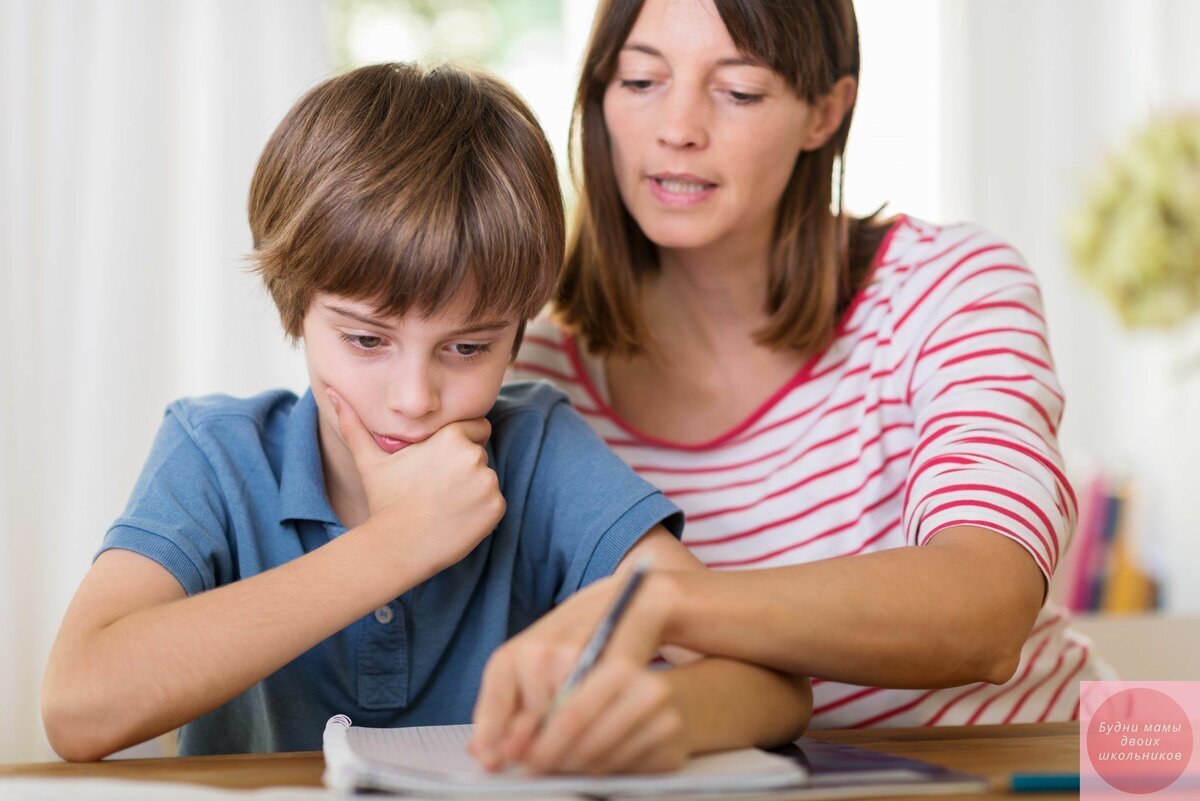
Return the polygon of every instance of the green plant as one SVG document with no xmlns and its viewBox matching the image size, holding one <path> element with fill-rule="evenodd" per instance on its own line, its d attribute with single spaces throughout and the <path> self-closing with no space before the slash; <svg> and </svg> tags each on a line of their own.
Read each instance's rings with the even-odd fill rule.
<svg viewBox="0 0 1200 801">
<path fill-rule="evenodd" d="M 1200 115 L 1159 120 L 1143 130 L 1104 164 L 1082 208 L 1069 220 L 1068 239 L 1072 256 L 1080 275 L 1106 297 L 1126 326 L 1165 328 L 1179 323 L 1200 309 Z"/>
</svg>

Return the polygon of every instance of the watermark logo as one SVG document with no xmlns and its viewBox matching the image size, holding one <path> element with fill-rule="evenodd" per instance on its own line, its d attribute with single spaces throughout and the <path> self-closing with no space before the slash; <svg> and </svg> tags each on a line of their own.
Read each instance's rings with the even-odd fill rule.
<svg viewBox="0 0 1200 801">
<path fill-rule="evenodd" d="M 1200 682 L 1082 681 L 1080 689 L 1080 763 L 1081 801 L 1133 796 L 1172 798 L 1200 798 L 1200 760 L 1197 756 L 1197 726 L 1200 721 Z"/>
</svg>

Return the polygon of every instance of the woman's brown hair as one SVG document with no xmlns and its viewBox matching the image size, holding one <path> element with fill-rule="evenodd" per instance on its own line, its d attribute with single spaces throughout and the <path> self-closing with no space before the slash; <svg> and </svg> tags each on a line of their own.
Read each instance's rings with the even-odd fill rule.
<svg viewBox="0 0 1200 801">
<path fill-rule="evenodd" d="M 294 339 L 301 335 L 304 316 L 315 293 L 326 292 L 371 302 L 381 316 L 401 316 L 411 309 L 428 314 L 470 292 L 472 320 L 488 315 L 529 320 L 548 302 L 561 267 L 565 236 L 562 197 L 551 149 L 532 112 L 508 86 L 492 76 L 445 65 L 428 70 L 411 64 L 380 64 L 357 69 L 321 83 L 297 102 L 274 132 L 261 157 L 251 185 L 249 215 L 255 249 L 252 258 L 278 308 L 285 331 Z"/>
<path fill-rule="evenodd" d="M 572 163 L 580 197 L 568 247 L 565 270 L 555 295 L 556 316 L 579 335 L 592 353 L 631 355 L 646 351 L 650 336 L 638 302 L 639 281 L 658 269 L 656 249 L 622 203 L 612 167 L 609 138 L 603 112 L 603 98 L 616 69 L 617 57 L 641 9 L 643 0 L 602 0 L 596 16 L 577 91 L 572 129 Z M 842 210 L 844 152 L 854 106 L 822 149 L 800 153 L 781 200 L 773 239 L 766 309 L 771 317 L 756 337 L 761 344 L 810 352 L 825 346 L 832 338 L 839 316 L 860 286 L 887 228 L 873 216 L 862 219 L 848 217 Z M 858 30 L 851 0 L 796 0 L 787 3 L 762 0 L 713 0 L 737 48 L 782 75 L 799 96 L 810 103 L 829 92 L 839 77 L 859 77 Z M 833 194 L 836 165 L 836 210 Z"/>
</svg>

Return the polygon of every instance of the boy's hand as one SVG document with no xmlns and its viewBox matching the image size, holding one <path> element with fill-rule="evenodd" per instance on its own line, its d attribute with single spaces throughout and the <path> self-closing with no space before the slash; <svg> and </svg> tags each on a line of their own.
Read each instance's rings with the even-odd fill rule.
<svg viewBox="0 0 1200 801">
<path fill-rule="evenodd" d="M 484 445 L 491 433 L 490 423 L 482 418 L 448 424 L 420 443 L 413 443 L 394 455 L 381 450 L 354 410 L 332 390 L 326 390 L 338 418 L 339 430 L 353 457 L 368 499 L 369 522 L 405 541 L 407 559 L 415 555 L 430 565 L 429 576 L 461 560 L 496 527 L 507 508 L 495 473 L 488 465 Z"/>
<path fill-rule="evenodd" d="M 596 665 L 561 708 L 552 710 L 554 697 L 596 625 L 609 608 L 621 586 L 619 579 L 609 578 L 597 582 L 573 596 L 495 652 L 487 664 L 474 713 L 475 730 L 469 751 L 487 769 L 494 770 L 515 762 L 536 773 L 612 773 L 663 771 L 678 768 L 692 751 L 681 705 L 672 688 L 669 672 L 646 667 L 662 639 L 662 619 L 647 585 L 633 602 Z"/>
</svg>

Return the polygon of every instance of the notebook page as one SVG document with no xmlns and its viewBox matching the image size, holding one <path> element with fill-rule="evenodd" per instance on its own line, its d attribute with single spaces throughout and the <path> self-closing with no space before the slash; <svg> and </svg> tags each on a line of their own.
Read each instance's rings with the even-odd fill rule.
<svg viewBox="0 0 1200 801">
<path fill-rule="evenodd" d="M 559 777 L 531 780 L 515 768 L 506 773 L 489 773 L 478 766 L 466 749 L 473 728 L 469 725 L 385 729 L 350 726 L 346 731 L 348 745 L 356 755 L 368 761 L 426 779 L 434 778 L 476 786 L 487 785 L 529 788 L 531 782 L 579 791 L 586 789 L 631 792 L 658 790 L 703 789 L 714 785 L 763 787 L 793 784 L 803 779 L 803 772 L 791 761 L 752 748 L 691 758 L 679 771 L 656 775 L 622 775 L 584 779 Z"/>
<path fill-rule="evenodd" d="M 350 727 L 347 732 L 348 740 L 355 753 L 367 760 L 418 772 L 452 773 L 458 776 L 491 775 L 478 766 L 466 749 L 473 727 L 468 725 L 395 728 L 380 728 Z"/>
</svg>

